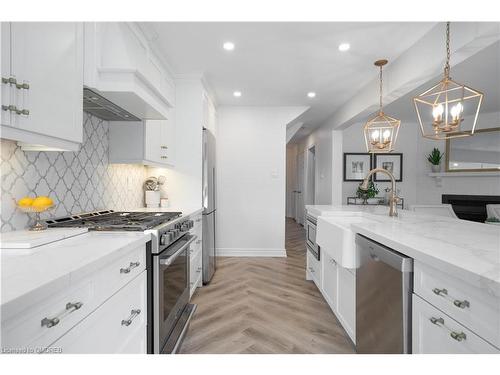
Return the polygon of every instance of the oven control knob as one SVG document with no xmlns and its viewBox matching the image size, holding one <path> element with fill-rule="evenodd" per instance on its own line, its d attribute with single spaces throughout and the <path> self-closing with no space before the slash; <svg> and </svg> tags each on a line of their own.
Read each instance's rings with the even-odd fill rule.
<svg viewBox="0 0 500 375">
<path fill-rule="evenodd" d="M 161 245 L 165 245 L 167 242 L 167 240 L 168 234 L 164 234 L 160 236 L 160 243 Z"/>
<path fill-rule="evenodd" d="M 189 220 L 188 223 L 189 228 L 193 228 L 194 226 L 194 221 L 193 220 Z"/>
<path fill-rule="evenodd" d="M 183 232 L 188 230 L 189 228 L 187 223 L 183 223 L 181 227 L 181 231 L 183 231 Z"/>
<path fill-rule="evenodd" d="M 172 232 L 173 237 L 175 238 L 179 236 L 180 230 L 178 229 L 173 229 Z"/>
</svg>

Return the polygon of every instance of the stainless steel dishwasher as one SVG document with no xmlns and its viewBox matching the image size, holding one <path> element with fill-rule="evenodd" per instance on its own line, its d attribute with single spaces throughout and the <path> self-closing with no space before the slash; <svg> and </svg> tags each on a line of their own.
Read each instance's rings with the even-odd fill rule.
<svg viewBox="0 0 500 375">
<path fill-rule="evenodd" d="M 411 298 L 413 286 L 413 259 L 406 256 L 361 235 L 356 234 L 356 245 L 360 255 L 360 266 L 356 271 L 356 349 L 358 353 L 370 354 L 411 353 Z"/>
</svg>

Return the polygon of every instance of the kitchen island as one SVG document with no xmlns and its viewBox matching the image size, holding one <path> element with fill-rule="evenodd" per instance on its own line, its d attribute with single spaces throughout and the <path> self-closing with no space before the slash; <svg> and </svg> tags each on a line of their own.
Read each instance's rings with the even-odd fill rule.
<svg viewBox="0 0 500 375">
<path fill-rule="evenodd" d="M 359 256 L 353 243 L 356 234 L 361 235 L 414 260 L 413 286 L 413 352 L 498 352 L 500 347 L 500 229 L 495 226 L 444 217 L 421 215 L 408 211 L 400 211 L 398 217 L 388 217 L 388 207 L 336 206 L 306 206 L 307 214 L 317 219 L 317 232 L 316 241 L 323 255 L 312 268 L 320 269 L 320 277 L 310 277 L 315 281 L 353 341 L 355 341 L 355 310 L 356 306 L 355 289 L 356 262 Z M 337 255 L 352 252 L 351 263 L 345 263 L 349 268 L 342 267 L 344 260 Z M 337 283 L 335 290 L 331 291 L 331 278 Z M 437 328 L 442 335 L 436 335 L 429 328 Z M 429 319 L 421 318 L 425 308 Z M 314 258 L 308 255 L 308 262 L 314 263 Z M 436 314 L 437 324 L 430 320 Z M 331 270 L 333 263 L 337 267 Z M 332 271 L 337 276 L 332 278 Z"/>
</svg>

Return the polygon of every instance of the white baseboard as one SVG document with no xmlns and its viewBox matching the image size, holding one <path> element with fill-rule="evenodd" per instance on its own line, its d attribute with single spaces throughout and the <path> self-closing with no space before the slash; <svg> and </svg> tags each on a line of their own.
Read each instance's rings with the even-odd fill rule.
<svg viewBox="0 0 500 375">
<path fill-rule="evenodd" d="M 268 248 L 270 249 L 262 248 L 258 249 L 252 248 L 217 248 L 216 252 L 217 256 L 238 257 L 286 257 L 286 250 L 282 249 Z"/>
</svg>

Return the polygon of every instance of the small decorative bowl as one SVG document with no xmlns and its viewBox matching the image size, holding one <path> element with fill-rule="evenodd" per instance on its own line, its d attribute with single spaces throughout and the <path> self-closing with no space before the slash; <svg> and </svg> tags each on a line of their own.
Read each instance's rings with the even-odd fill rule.
<svg viewBox="0 0 500 375">
<path fill-rule="evenodd" d="M 55 208 L 54 204 L 43 208 L 37 208 L 30 206 L 21 206 L 17 205 L 17 208 L 21 211 L 27 214 L 31 217 L 32 217 L 35 223 L 35 224 L 28 229 L 31 231 L 39 231 L 47 229 L 47 225 L 41 221 L 40 216 L 40 214 L 51 210 Z"/>
</svg>

